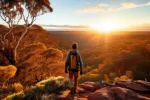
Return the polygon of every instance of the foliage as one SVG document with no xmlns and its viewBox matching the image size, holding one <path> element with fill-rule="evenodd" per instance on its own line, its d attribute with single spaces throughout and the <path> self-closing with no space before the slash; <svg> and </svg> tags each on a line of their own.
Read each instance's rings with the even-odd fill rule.
<svg viewBox="0 0 150 100">
<path fill-rule="evenodd" d="M 44 80 L 36 84 L 36 86 L 30 86 L 32 87 L 28 89 L 25 93 L 25 99 L 27 99 L 31 97 L 34 97 L 31 99 L 35 99 L 35 97 L 41 98 L 41 96 L 36 94 L 51 94 L 51 93 L 55 94 L 59 93 L 64 90 L 71 89 L 74 85 L 72 81 L 70 79 L 59 76 L 60 77 L 51 77 L 46 80 Z"/>
<path fill-rule="evenodd" d="M 130 79 L 133 79 L 133 72 L 131 71 L 126 71 L 125 75 Z"/>
<path fill-rule="evenodd" d="M 13 90 L 17 93 L 18 92 L 22 92 L 23 91 L 23 87 L 21 83 L 14 83 L 12 86 Z"/>
<path fill-rule="evenodd" d="M 51 65 L 56 63 L 59 64 L 60 64 L 63 59 L 63 55 L 62 51 L 59 50 L 54 48 L 49 48 L 47 49 L 45 45 L 42 43 L 38 43 L 40 42 L 34 44 L 30 44 L 29 46 L 27 46 L 23 49 L 22 49 L 20 53 L 22 54 L 26 53 L 26 55 L 22 55 L 22 58 L 20 60 L 20 64 L 19 66 L 25 69 L 20 71 L 22 72 L 19 72 L 19 74 L 17 78 L 22 77 L 26 78 L 23 81 L 22 78 L 18 79 L 24 83 L 22 84 L 27 84 L 27 85 L 31 84 L 30 85 L 40 81 L 44 79 L 46 79 L 46 77 L 50 77 L 51 76 L 51 72 L 55 73 L 52 71 L 51 70 L 56 67 L 52 67 Z M 57 65 L 56 65 L 54 66 L 61 67 Z M 55 72 L 56 74 L 56 69 Z"/>
<path fill-rule="evenodd" d="M 2 100 L 23 100 L 24 96 L 24 94 L 21 90 L 21 92 L 10 94 L 12 95 L 9 95 L 5 98 Z"/>
<path fill-rule="evenodd" d="M 21 55 L 22 54 L 26 54 L 39 52 L 47 49 L 47 48 L 43 43 L 37 42 L 38 43 L 30 44 L 20 50 Z"/>
<path fill-rule="evenodd" d="M 71 89 L 73 86 L 73 84 L 71 80 L 60 76 L 58 77 L 50 77 L 49 79 L 45 80 L 42 81 L 36 84 L 37 87 L 43 87 L 44 89 L 43 88 L 44 92 L 49 93 L 56 93 L 54 92 L 59 93 L 59 91 L 61 91 L 67 89 Z"/>
<path fill-rule="evenodd" d="M 80 75 L 79 82 L 80 83 L 82 83 L 88 81 L 97 82 L 103 79 L 103 76 L 101 74 L 94 72 L 97 70 L 93 71 L 93 74 L 92 72 L 85 74 L 81 76 Z"/>
<path fill-rule="evenodd" d="M 68 78 L 65 78 L 61 76 L 57 76 L 59 77 L 50 77 L 45 80 L 43 80 L 34 85 L 35 86 L 28 87 L 23 90 L 23 86 L 19 83 L 14 83 L 11 87 L 11 88 L 12 91 L 8 91 L 10 92 L 9 93 L 10 95 L 9 95 L 5 98 L 2 100 L 36 100 L 38 98 L 41 100 L 41 98 L 45 98 L 48 97 L 45 95 L 50 94 L 47 96 L 53 96 L 51 95 L 54 94 L 58 94 L 63 91 L 66 90 L 68 90 L 69 88 L 69 90 L 74 87 L 74 85 L 73 81 Z M 13 93 L 11 92 L 15 90 L 16 93 Z M 10 87 L 9 88 L 10 90 Z"/>
<path fill-rule="evenodd" d="M 35 24 L 31 27 L 33 28 L 41 30 L 44 30 L 42 26 Z"/>
<path fill-rule="evenodd" d="M 11 78 L 15 76 L 17 69 L 15 66 L 11 65 L 7 66 L 0 66 L 0 75 L 1 77 L 0 82 L 5 82 L 9 80 Z"/>
<path fill-rule="evenodd" d="M 41 53 L 42 56 L 43 54 L 43 57 L 52 62 L 54 62 L 61 61 L 63 57 L 62 51 L 58 50 L 59 49 L 50 48 Z"/>
<path fill-rule="evenodd" d="M 106 83 L 113 84 L 118 81 L 125 81 L 129 80 L 129 81 L 133 80 L 133 75 L 132 71 L 126 71 L 126 74 L 119 77 L 118 75 L 117 77 L 117 74 L 112 72 L 108 75 L 109 74 L 104 74 L 104 79 Z"/>
<path fill-rule="evenodd" d="M 149 72 L 150 64 L 150 60 L 142 60 L 144 61 L 139 61 L 137 65 L 135 65 L 133 69 L 134 77 L 136 80 L 143 80 L 147 79 L 149 82 L 150 78 L 150 74 L 149 76 L 150 70 Z"/>
</svg>

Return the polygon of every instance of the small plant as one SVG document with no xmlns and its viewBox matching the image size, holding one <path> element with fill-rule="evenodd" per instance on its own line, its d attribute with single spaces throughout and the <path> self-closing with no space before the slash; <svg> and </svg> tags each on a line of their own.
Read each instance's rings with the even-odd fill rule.
<svg viewBox="0 0 150 100">
<path fill-rule="evenodd" d="M 7 66 L 0 66 L 0 74 L 1 78 L 0 79 L 0 83 L 4 84 L 3 85 L 2 87 L 5 87 L 5 85 L 9 80 L 11 78 L 15 76 L 17 69 L 15 66 L 11 65 Z"/>
<path fill-rule="evenodd" d="M 24 97 L 24 92 L 17 92 L 19 93 L 14 93 L 10 95 L 9 95 L 5 98 L 2 100 L 22 100 Z"/>
<path fill-rule="evenodd" d="M 21 83 L 14 83 L 12 86 L 13 89 L 16 93 L 21 92 L 23 91 L 23 87 Z"/>
<path fill-rule="evenodd" d="M 91 75 L 85 74 L 87 75 L 82 75 L 79 79 L 79 83 L 82 83 L 88 81 L 97 82 L 101 80 L 102 80 L 102 75 L 100 74 L 89 74 Z"/>
<path fill-rule="evenodd" d="M 126 71 L 126 74 L 125 74 L 129 79 L 133 79 L 133 72 L 131 71 Z"/>
</svg>

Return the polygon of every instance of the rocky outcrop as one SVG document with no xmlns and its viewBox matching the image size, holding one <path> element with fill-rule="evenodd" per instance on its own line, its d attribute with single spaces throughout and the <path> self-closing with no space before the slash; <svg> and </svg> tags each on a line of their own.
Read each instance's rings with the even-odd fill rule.
<svg viewBox="0 0 150 100">
<path fill-rule="evenodd" d="M 140 81 L 133 81 L 135 82 L 129 81 L 122 81 L 116 82 L 116 85 L 122 87 L 130 89 L 137 92 L 146 93 L 150 93 L 150 82 L 147 82 L 139 80 Z"/>
<path fill-rule="evenodd" d="M 36 100 L 34 99 L 43 100 L 150 100 L 150 93 L 148 92 L 149 90 L 150 82 L 140 81 L 142 80 L 130 82 L 128 81 L 120 81 L 118 82 L 114 85 L 110 85 L 104 82 L 85 82 L 79 85 L 77 89 L 77 93 L 76 94 L 72 94 L 70 93 L 70 89 L 73 88 L 73 83 L 70 79 L 62 77 L 52 77 L 50 78 L 42 81 L 38 83 L 34 86 L 30 87 L 31 88 L 24 92 L 25 93 L 23 97 L 26 100 Z M 21 99 L 17 99 L 15 100 L 19 100 Z M 143 91 L 145 92 L 140 92 Z M 128 88 L 129 87 L 131 88 Z"/>
<path fill-rule="evenodd" d="M 55 100 L 150 100 L 150 93 L 148 91 L 150 90 L 149 87 L 150 83 L 148 82 L 142 81 L 140 80 L 138 81 L 131 82 L 127 81 L 120 81 L 115 84 L 116 85 L 103 84 L 100 82 L 85 82 L 79 85 L 78 89 L 77 90 L 78 93 L 74 95 L 71 95 L 69 91 L 69 90 L 61 92 L 61 94 L 53 95 L 51 98 L 55 98 Z M 50 96 L 45 96 L 44 94 L 43 98 L 49 97 L 50 98 Z M 143 93 L 140 92 L 143 91 L 147 91 Z M 48 99 L 42 99 L 45 100 L 50 100 Z"/>
<path fill-rule="evenodd" d="M 132 84 L 136 85 L 132 88 L 136 88 L 135 87 L 139 90 L 137 91 L 133 91 L 132 89 L 129 89 L 125 87 L 126 85 L 129 86 L 129 81 L 123 81 L 117 82 L 117 84 L 115 85 L 102 84 L 101 82 L 91 82 L 87 81 L 89 82 L 85 82 L 81 84 L 80 84 L 77 90 L 77 94 L 71 95 L 69 90 L 62 91 L 60 94 L 43 95 L 42 98 L 42 100 L 48 100 L 52 99 L 57 100 L 150 100 L 149 93 L 146 93 L 144 94 L 138 91 L 148 90 L 149 90 L 149 82 L 142 81 L 138 81 L 130 82 L 131 86 Z M 123 82 L 122 85 L 124 82 L 124 86 L 118 85 L 120 83 Z M 142 86 L 143 84 L 145 87 L 145 89 L 141 88 Z"/>
<path fill-rule="evenodd" d="M 95 91 L 95 92 L 88 96 L 88 100 L 150 100 L 150 98 L 143 97 L 138 94 L 135 92 L 134 92 L 131 90 L 125 88 L 119 87 L 107 87 L 100 89 Z"/>
<path fill-rule="evenodd" d="M 102 85 L 100 83 L 90 82 L 85 82 L 81 84 L 78 86 L 84 89 L 84 90 L 93 92 L 97 90 L 98 89 L 102 88 Z"/>
</svg>

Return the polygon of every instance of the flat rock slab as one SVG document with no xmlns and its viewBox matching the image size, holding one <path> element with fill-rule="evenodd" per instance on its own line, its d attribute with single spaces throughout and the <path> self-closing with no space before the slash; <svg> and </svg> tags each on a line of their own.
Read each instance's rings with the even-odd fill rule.
<svg viewBox="0 0 150 100">
<path fill-rule="evenodd" d="M 134 92 L 131 90 L 125 88 L 117 87 L 107 87 L 100 89 L 96 91 L 90 95 L 88 96 L 88 100 L 150 100 L 150 98 L 146 97 L 144 97 L 140 95 L 135 92 Z"/>
<path fill-rule="evenodd" d="M 115 83 L 117 84 L 115 85 L 126 88 L 139 92 L 149 92 L 150 94 L 150 85 L 149 87 L 150 83 L 149 82 L 139 81 L 132 82 L 130 81 L 120 81 Z"/>
</svg>

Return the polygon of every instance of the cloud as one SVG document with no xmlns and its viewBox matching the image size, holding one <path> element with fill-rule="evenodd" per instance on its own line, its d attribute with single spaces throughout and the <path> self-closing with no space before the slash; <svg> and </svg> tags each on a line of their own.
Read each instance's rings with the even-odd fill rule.
<svg viewBox="0 0 150 100">
<path fill-rule="evenodd" d="M 95 5 L 97 6 L 92 7 L 82 8 L 77 10 L 77 12 L 82 13 L 91 13 L 104 12 L 106 10 L 104 9 L 110 6 L 107 4 L 100 3 L 100 4 Z"/>
<path fill-rule="evenodd" d="M 121 7 L 122 5 L 121 9 L 125 9 L 134 8 L 147 6 L 150 6 L 150 2 L 148 2 L 144 4 L 137 4 L 130 2 L 123 2 L 125 3 L 121 3 Z"/>
<path fill-rule="evenodd" d="M 47 27 L 52 27 L 65 28 L 88 28 L 88 26 L 82 25 L 42 25 L 40 26 Z"/>
<path fill-rule="evenodd" d="M 89 26 L 81 25 L 41 25 L 44 29 L 54 31 L 62 31 L 60 30 L 73 31 L 73 30 L 76 31 L 81 30 L 85 30 L 89 29 Z"/>
<path fill-rule="evenodd" d="M 101 3 L 96 5 L 96 6 L 91 7 L 83 8 L 77 10 L 78 13 L 93 13 L 104 12 L 113 11 L 117 11 L 121 10 L 134 8 L 141 7 L 150 6 L 150 2 L 148 2 L 144 4 L 136 4 L 132 2 L 124 2 L 120 4 L 119 7 L 115 7 L 115 9 L 113 5 L 105 4 Z"/>
<path fill-rule="evenodd" d="M 123 8 L 134 8 L 140 6 L 138 5 L 133 3 L 127 2 L 125 2 L 121 4 Z"/>
</svg>

